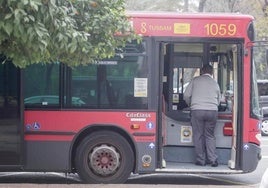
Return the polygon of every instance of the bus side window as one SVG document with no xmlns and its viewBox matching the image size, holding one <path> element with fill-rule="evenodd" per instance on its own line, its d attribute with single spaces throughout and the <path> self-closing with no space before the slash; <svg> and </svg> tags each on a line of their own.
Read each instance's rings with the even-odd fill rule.
<svg viewBox="0 0 268 188">
<path fill-rule="evenodd" d="M 144 109 L 148 108 L 148 70 L 148 65 L 145 52 L 139 47 L 147 44 L 143 43 L 137 44 L 134 42 L 128 45 L 119 53 L 110 59 L 104 59 L 99 61 L 94 64 L 90 64 L 85 66 L 80 66 L 72 69 L 72 86 L 70 87 L 72 90 L 72 95 L 78 97 L 82 97 L 82 95 L 76 92 L 77 90 L 81 91 L 82 89 L 86 91 L 87 95 L 83 95 L 83 99 L 85 102 L 87 108 L 102 109 Z M 143 87 L 141 92 L 135 95 L 135 80 L 139 80 L 139 82 Z"/>
<path fill-rule="evenodd" d="M 24 90 L 24 105 L 27 107 L 39 107 L 43 108 L 52 107 L 59 107 L 60 103 L 59 82 L 59 75 L 60 67 L 59 63 L 44 64 L 38 63 L 40 64 L 33 64 L 28 67 L 25 69 L 24 78 L 25 87 Z"/>
<path fill-rule="evenodd" d="M 114 108 L 117 106 L 118 98 L 118 92 L 116 92 L 111 80 L 109 80 L 108 75 L 107 65 L 98 65 L 97 70 L 97 96 L 98 106 L 101 108 L 110 108 L 110 107 Z M 109 76 L 110 78 L 113 76 Z"/>
</svg>

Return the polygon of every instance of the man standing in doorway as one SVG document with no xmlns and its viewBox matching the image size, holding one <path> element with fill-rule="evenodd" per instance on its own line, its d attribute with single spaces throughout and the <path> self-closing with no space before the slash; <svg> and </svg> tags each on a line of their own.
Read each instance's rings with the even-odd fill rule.
<svg viewBox="0 0 268 188">
<path fill-rule="evenodd" d="M 186 89 L 184 94 L 184 98 L 186 102 L 190 107 L 191 111 L 191 122 L 193 130 L 193 139 L 195 147 L 196 157 L 196 165 L 203 166 L 210 163 L 213 168 L 218 166 L 216 151 L 216 139 L 214 135 L 214 132 L 217 120 L 218 112 L 218 106 L 220 102 L 220 89 L 218 83 L 212 78 L 213 72 L 213 68 L 210 64 L 205 64 L 201 70 L 201 75 L 195 78 L 191 81 Z"/>
</svg>

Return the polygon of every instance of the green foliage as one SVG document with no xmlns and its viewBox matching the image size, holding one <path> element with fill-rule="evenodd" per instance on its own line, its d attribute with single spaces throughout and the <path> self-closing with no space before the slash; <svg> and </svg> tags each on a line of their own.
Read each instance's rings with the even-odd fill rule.
<svg viewBox="0 0 268 188">
<path fill-rule="evenodd" d="M 41 62 L 45 63 L 58 61 L 63 62 L 71 66 L 82 64 L 92 63 L 96 59 L 111 57 L 114 53 L 116 47 L 124 45 L 126 41 L 138 37 L 133 34 L 125 13 L 123 0 L 0 0 L 0 36 L 0 52 L 13 61 L 16 66 L 24 67 L 30 64 Z M 121 37 L 116 37 L 117 32 L 121 34 Z"/>
</svg>

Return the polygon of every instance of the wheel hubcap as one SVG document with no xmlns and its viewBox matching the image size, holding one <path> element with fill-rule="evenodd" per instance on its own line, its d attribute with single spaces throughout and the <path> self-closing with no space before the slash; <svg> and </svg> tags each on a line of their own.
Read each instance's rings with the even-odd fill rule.
<svg viewBox="0 0 268 188">
<path fill-rule="evenodd" d="M 89 164 L 92 169 L 96 174 L 104 176 L 107 176 L 115 173 L 120 164 L 120 156 L 119 154 L 114 147 L 106 145 L 102 145 L 94 148 L 92 153 L 89 156 Z"/>
</svg>

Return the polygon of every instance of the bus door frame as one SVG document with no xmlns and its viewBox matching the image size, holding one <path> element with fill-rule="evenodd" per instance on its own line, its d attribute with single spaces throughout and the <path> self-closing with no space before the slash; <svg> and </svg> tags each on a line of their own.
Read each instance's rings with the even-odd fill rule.
<svg viewBox="0 0 268 188">
<path fill-rule="evenodd" d="M 163 145 L 165 137 L 165 131 L 164 133 L 165 127 L 165 125 L 163 119 L 162 121 L 163 116 L 163 112 L 164 113 L 166 109 L 165 100 L 163 94 L 163 83 L 166 82 L 167 82 L 167 77 L 164 78 L 164 58 L 166 51 L 166 46 L 167 42 L 160 41 L 156 41 L 154 47 L 155 45 L 155 49 L 154 49 L 156 56 L 159 67 L 158 72 L 159 78 L 158 76 L 157 82 L 158 80 L 158 85 L 159 91 L 158 89 L 159 94 L 159 98 L 158 103 L 159 103 L 158 108 L 158 119 L 157 138 L 158 138 L 157 143 L 158 148 L 157 155 L 157 167 L 160 168 L 165 168 L 166 166 L 166 164 L 163 157 Z"/>
<path fill-rule="evenodd" d="M 241 167 L 241 154 L 243 140 L 243 113 L 242 109 L 244 97 L 242 94 L 243 92 L 243 88 L 244 84 L 238 84 L 239 83 L 243 83 L 243 77 L 245 73 L 243 71 L 243 58 L 241 58 L 245 55 L 242 53 L 243 48 L 241 47 L 244 45 L 239 42 L 235 42 L 234 44 L 236 45 L 237 49 L 233 49 L 233 53 L 237 54 L 233 57 L 233 68 L 234 76 L 233 74 L 234 79 L 233 86 L 233 114 L 232 116 L 233 130 L 231 154 L 231 158 L 228 163 L 228 166 L 232 169 L 240 169 Z M 238 88 L 238 85 L 242 86 Z"/>
</svg>

